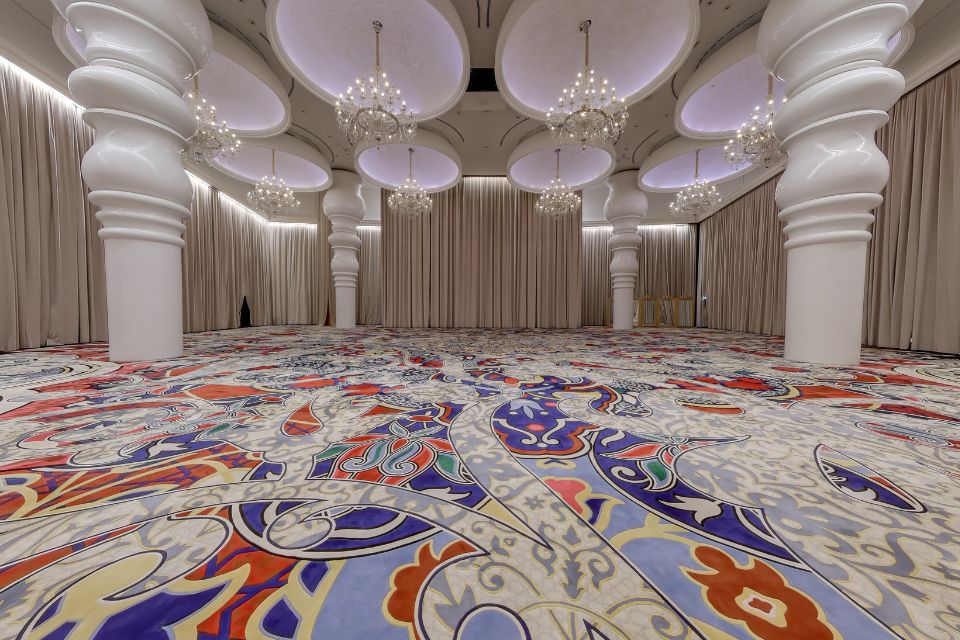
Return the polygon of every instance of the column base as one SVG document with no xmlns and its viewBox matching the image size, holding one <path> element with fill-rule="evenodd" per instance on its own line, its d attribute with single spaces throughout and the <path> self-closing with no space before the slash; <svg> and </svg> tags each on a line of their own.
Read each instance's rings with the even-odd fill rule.
<svg viewBox="0 0 960 640">
<path fill-rule="evenodd" d="M 861 241 L 805 245 L 789 250 L 787 254 L 787 289 L 785 343 L 785 358 L 799 362 L 832 365 L 859 365 L 862 339 L 862 310 L 863 306 L 866 256 L 866 243 Z"/>
</svg>

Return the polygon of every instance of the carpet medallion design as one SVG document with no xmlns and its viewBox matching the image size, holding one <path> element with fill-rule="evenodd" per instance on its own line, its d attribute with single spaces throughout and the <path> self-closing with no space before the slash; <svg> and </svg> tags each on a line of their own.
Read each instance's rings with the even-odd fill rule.
<svg viewBox="0 0 960 640">
<path fill-rule="evenodd" d="M 778 339 L 708 331 L 524 331 L 363 329 L 346 333 L 313 327 L 275 327 L 188 335 L 184 358 L 158 363 L 110 364 L 104 345 L 78 345 L 0 355 L 0 637 L 39 640 L 214 638 L 431 640 L 824 639 L 948 639 L 960 637 L 960 360 L 927 354 L 866 349 L 860 367 L 811 367 L 784 361 Z"/>
</svg>

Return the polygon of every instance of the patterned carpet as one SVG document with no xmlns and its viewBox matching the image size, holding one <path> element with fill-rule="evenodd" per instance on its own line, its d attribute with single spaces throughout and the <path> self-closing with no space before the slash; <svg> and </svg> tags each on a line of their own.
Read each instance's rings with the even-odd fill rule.
<svg viewBox="0 0 960 640">
<path fill-rule="evenodd" d="M 609 640 L 658 638 L 879 639 L 960 639 L 960 360 L 924 354 L 868 350 L 859 368 L 804 367 L 783 360 L 777 339 L 705 331 L 444 331 L 278 327 L 192 335 L 184 358 L 162 363 L 110 364 L 103 345 L 82 345 L 0 355 L 0 637 L 32 639 L 304 638 L 386 640 Z"/>
</svg>

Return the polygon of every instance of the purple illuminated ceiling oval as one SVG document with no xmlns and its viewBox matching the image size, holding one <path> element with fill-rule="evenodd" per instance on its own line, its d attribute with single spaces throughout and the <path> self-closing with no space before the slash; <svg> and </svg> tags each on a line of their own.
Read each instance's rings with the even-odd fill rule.
<svg viewBox="0 0 960 640">
<path fill-rule="evenodd" d="M 673 74 L 692 48 L 699 27 L 699 7 L 696 0 L 517 0 L 510 6 L 499 35 L 497 45 L 496 70 L 500 90 L 510 105 L 530 117 L 540 117 L 555 104 L 561 92 L 583 68 L 583 37 L 577 28 L 583 20 L 590 19 L 590 66 L 617 88 L 617 95 L 630 104 L 648 95 Z"/>
<path fill-rule="evenodd" d="M 438 192 L 451 188 L 459 182 L 461 175 L 461 165 L 459 156 L 451 145 L 439 136 L 429 131 L 420 130 L 412 144 L 365 144 L 358 147 L 355 153 L 357 171 L 365 180 L 383 188 L 392 189 L 401 184 L 408 175 L 409 159 L 409 149 L 414 148 L 413 160 L 414 176 L 421 186 L 429 192 Z"/>
<path fill-rule="evenodd" d="M 640 169 L 639 176 L 640 187 L 646 190 L 656 192 L 679 190 L 693 181 L 696 149 L 690 146 L 694 141 L 679 139 L 671 143 L 650 156 Z M 726 163 L 722 145 L 705 147 L 701 149 L 699 164 L 700 176 L 707 181 L 721 183 L 745 172 L 750 168 L 735 170 Z"/>
<path fill-rule="evenodd" d="M 523 191 L 534 192 L 542 191 L 556 175 L 556 149 L 560 148 L 560 177 L 571 189 L 582 189 L 593 185 L 610 175 L 615 167 L 615 151 L 609 147 L 588 146 L 584 149 L 579 145 L 559 145 L 544 131 L 528 138 L 515 149 L 508 160 L 507 177 L 512 184 Z"/>
<path fill-rule="evenodd" d="M 278 78 L 258 54 L 237 38 L 216 24 L 211 23 L 214 47 L 207 64 L 199 74 L 201 95 L 217 108 L 218 117 L 240 136 L 254 137 L 273 136 L 285 130 L 290 124 L 290 109 L 289 100 Z M 55 41 L 62 52 L 76 66 L 85 65 L 85 40 L 69 23 L 57 14 L 52 27 Z M 192 89 L 192 81 L 185 81 L 181 88 L 184 93 Z"/>
<path fill-rule="evenodd" d="M 732 39 L 709 57 L 691 76 L 679 93 L 674 126 L 685 136 L 701 139 L 726 139 L 732 136 L 750 115 L 755 107 L 767 102 L 768 74 L 756 53 L 756 39 L 759 25 L 755 25 Z M 888 43 L 890 58 L 886 64 L 892 64 L 902 56 L 912 40 L 913 28 L 909 25 L 893 36 Z M 775 99 L 778 105 L 784 97 L 785 83 L 775 79 L 774 86 Z"/>
<path fill-rule="evenodd" d="M 221 171 L 241 181 L 252 184 L 271 173 L 271 152 L 276 149 L 277 175 L 283 178 L 291 189 L 298 191 L 322 191 L 330 186 L 332 173 L 328 162 L 321 154 L 301 141 L 288 135 L 282 135 L 268 139 L 243 139 L 236 159 L 228 163 L 216 162 L 215 166 Z"/>
<path fill-rule="evenodd" d="M 381 36 L 382 66 L 392 85 L 398 88 L 419 121 L 440 115 L 454 106 L 463 95 L 469 76 L 469 57 L 465 32 L 455 9 L 449 0 L 405 0 L 401 2 L 377 0 L 269 0 L 267 11 L 267 21 L 273 47 L 287 70 L 316 95 L 332 104 L 359 77 L 369 75 L 374 65 L 374 34 L 371 22 L 378 19 L 383 25 Z"/>
</svg>

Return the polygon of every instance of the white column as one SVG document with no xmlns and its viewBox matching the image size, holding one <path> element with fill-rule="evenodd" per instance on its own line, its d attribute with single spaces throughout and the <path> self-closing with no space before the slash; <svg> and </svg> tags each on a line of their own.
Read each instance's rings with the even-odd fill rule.
<svg viewBox="0 0 960 640">
<path fill-rule="evenodd" d="M 200 0 L 166 0 L 157 3 L 140 0 L 53 0 L 57 8 L 85 38 L 88 66 L 76 69 L 69 77 L 69 90 L 86 109 L 83 118 L 96 132 L 95 143 L 83 158 L 82 173 L 90 192 L 90 202 L 99 207 L 100 235 L 104 244 L 110 352 L 113 361 L 152 360 L 182 355 L 182 234 L 193 194 L 179 155 L 184 138 L 191 136 L 195 126 L 191 111 L 181 96 L 180 83 L 205 65 L 212 45 L 209 23 Z"/>
<path fill-rule="evenodd" d="M 771 0 L 763 17 L 758 38 L 758 52 L 763 63 L 787 84 L 788 101 L 777 116 L 775 128 L 790 159 L 776 191 L 781 219 L 786 223 L 787 285 L 785 356 L 794 361 L 846 365 L 859 363 L 862 334 L 862 314 L 867 244 L 873 219 L 871 211 L 883 201 L 879 193 L 888 180 L 888 162 L 875 143 L 875 133 L 887 120 L 886 112 L 903 93 L 904 81 L 899 72 L 884 67 L 887 40 L 899 31 L 923 0 Z"/>
<path fill-rule="evenodd" d="M 334 281 L 336 305 L 335 327 L 344 329 L 356 327 L 357 286 L 360 265 L 358 257 L 361 244 L 357 229 L 365 214 L 365 205 L 360 193 L 362 181 L 358 175 L 349 171 L 333 170 L 333 186 L 324 194 L 323 205 L 324 213 L 331 223 L 331 231 L 329 238 L 332 251 L 331 269 Z"/>
<path fill-rule="evenodd" d="M 610 267 L 612 287 L 612 312 L 614 329 L 625 330 L 633 328 L 635 290 L 639 269 L 638 251 L 639 247 L 638 226 L 646 214 L 648 205 L 645 193 L 639 189 L 637 171 L 623 171 L 608 178 L 607 182 L 609 193 L 604 208 L 605 219 L 613 226 L 613 232 L 608 245 L 612 251 L 612 258 Z"/>
</svg>

